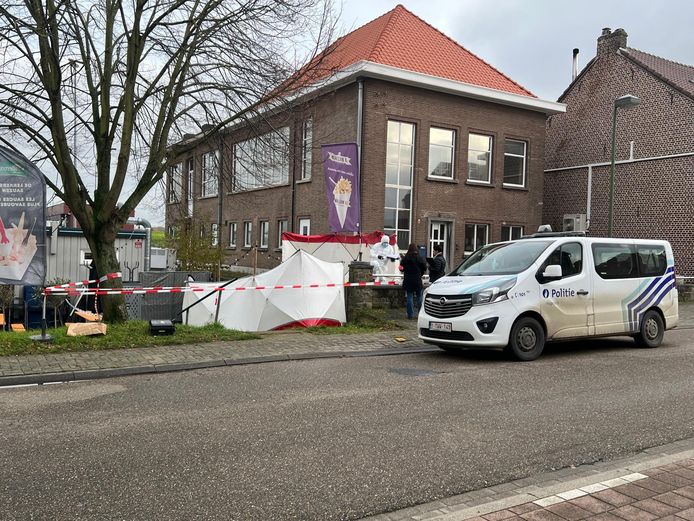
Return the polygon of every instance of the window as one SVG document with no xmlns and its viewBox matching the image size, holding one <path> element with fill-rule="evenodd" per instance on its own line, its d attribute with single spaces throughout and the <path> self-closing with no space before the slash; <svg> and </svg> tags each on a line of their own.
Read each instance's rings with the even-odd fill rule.
<svg viewBox="0 0 694 521">
<path fill-rule="evenodd" d="M 410 242 L 410 219 L 414 150 L 414 138 L 415 128 L 413 124 L 395 121 L 388 121 L 387 129 L 386 171 L 384 217 L 384 233 L 391 235 L 396 235 L 398 246 L 405 249 Z"/>
<path fill-rule="evenodd" d="M 282 220 L 278 220 L 278 223 L 277 248 L 281 248 L 282 246 L 282 234 L 286 232 L 288 229 L 288 220 L 284 219 L 280 219 Z"/>
<path fill-rule="evenodd" d="M 194 198 L 194 160 L 195 159 L 191 158 L 187 160 L 187 199 L 190 201 Z"/>
<path fill-rule="evenodd" d="M 267 249 L 269 241 L 269 221 L 260 221 L 259 226 L 260 244 L 260 248 Z"/>
<path fill-rule="evenodd" d="M 582 247 L 580 243 L 566 243 L 556 248 L 545 261 L 539 271 L 538 276 L 540 277 L 548 265 L 559 265 L 562 269 L 562 278 L 565 278 L 580 274 L 582 271 Z"/>
<path fill-rule="evenodd" d="M 248 247 L 247 248 L 252 246 L 252 222 L 248 221 L 244 221 L 244 247 Z"/>
<path fill-rule="evenodd" d="M 469 254 L 475 251 L 488 243 L 489 224 L 465 224 L 465 230 L 464 253 Z"/>
<path fill-rule="evenodd" d="M 611 243 L 607 244 L 594 243 L 592 247 L 595 269 L 599 276 L 604 279 L 615 279 L 634 278 L 638 277 L 638 265 L 635 248 L 632 245 Z"/>
<path fill-rule="evenodd" d="M 524 228 L 523 226 L 510 225 L 506 226 L 502 226 L 501 233 L 501 240 L 504 241 L 515 240 L 519 239 L 523 236 Z"/>
<path fill-rule="evenodd" d="M 664 274 L 667 268 L 667 262 L 665 248 L 663 245 L 637 245 L 637 249 L 639 266 L 639 270 L 642 277 L 651 277 L 660 276 Z"/>
<path fill-rule="evenodd" d="M 202 239 L 205 237 L 206 230 L 204 224 L 201 224 L 200 227 L 199 232 L 201 240 Z"/>
<path fill-rule="evenodd" d="M 289 175 L 289 127 L 284 127 L 278 130 L 238 143 L 234 147 L 234 168 L 235 172 L 233 188 L 233 192 L 276 186 L 288 183 Z"/>
<path fill-rule="evenodd" d="M 475 183 L 491 183 L 492 151 L 492 137 L 484 135 L 470 133 L 468 141 L 468 181 Z"/>
<path fill-rule="evenodd" d="M 299 220 L 299 234 L 304 235 L 310 235 L 311 222 L 309 218 L 302 218 L 300 219 Z"/>
<path fill-rule="evenodd" d="M 208 197 L 217 195 L 218 191 L 219 170 L 219 151 L 212 151 L 202 155 L 202 188 L 201 197 Z"/>
<path fill-rule="evenodd" d="M 504 153 L 504 177 L 503 181 L 504 185 L 512 186 L 525 187 L 526 157 L 526 142 L 517 140 L 506 139 Z"/>
<path fill-rule="evenodd" d="M 168 199 L 168 203 L 176 203 L 181 201 L 182 189 L 182 166 L 180 162 L 179 164 L 174 165 L 169 168 Z"/>
<path fill-rule="evenodd" d="M 428 175 L 431 177 L 453 179 L 454 175 L 454 167 L 455 131 L 431 127 L 429 139 L 429 164 Z"/>
<path fill-rule="evenodd" d="M 211 245 L 215 247 L 219 245 L 219 225 L 216 223 L 212 223 L 211 226 Z"/>
<path fill-rule="evenodd" d="M 237 244 L 237 222 L 233 222 L 229 224 L 229 247 L 232 248 L 236 248 Z"/>
<path fill-rule="evenodd" d="M 301 167 L 300 180 L 307 180 L 311 179 L 312 159 L 312 119 L 308 118 L 303 122 L 302 131 L 302 162 Z"/>
<path fill-rule="evenodd" d="M 176 238 L 178 234 L 177 227 L 172 225 L 169 225 L 167 229 L 167 234 L 169 239 L 174 239 Z"/>
</svg>

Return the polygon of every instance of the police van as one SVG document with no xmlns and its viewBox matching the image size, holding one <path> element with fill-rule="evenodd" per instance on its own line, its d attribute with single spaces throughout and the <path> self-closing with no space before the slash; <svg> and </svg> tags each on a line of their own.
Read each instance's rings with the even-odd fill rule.
<svg viewBox="0 0 694 521">
<path fill-rule="evenodd" d="M 557 233 L 540 233 L 518 240 L 491 244 L 479 249 L 452 272 L 427 288 L 418 320 L 419 339 L 448 351 L 467 347 L 504 347 L 518 360 L 530 361 L 540 356 L 547 341 L 606 336 L 632 336 L 638 344 L 647 347 L 657 347 L 662 341 L 665 330 L 678 325 L 678 302 L 672 249 L 668 241 L 587 237 L 581 232 Z"/>
</svg>

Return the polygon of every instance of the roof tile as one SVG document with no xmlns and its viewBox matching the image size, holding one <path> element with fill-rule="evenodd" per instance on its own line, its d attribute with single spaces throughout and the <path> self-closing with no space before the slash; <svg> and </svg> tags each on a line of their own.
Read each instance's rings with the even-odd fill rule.
<svg viewBox="0 0 694 521">
<path fill-rule="evenodd" d="M 622 48 L 620 53 L 625 55 L 649 71 L 676 88 L 694 98 L 694 66 L 683 64 L 669 60 L 632 48 Z"/>
</svg>

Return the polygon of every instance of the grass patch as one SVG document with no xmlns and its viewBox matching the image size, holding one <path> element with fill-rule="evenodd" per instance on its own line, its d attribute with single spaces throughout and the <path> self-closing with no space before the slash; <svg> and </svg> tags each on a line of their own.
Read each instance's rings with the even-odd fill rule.
<svg viewBox="0 0 694 521">
<path fill-rule="evenodd" d="M 386 314 L 386 310 L 378 309 L 366 309 L 358 312 L 354 320 L 341 327 L 315 327 L 307 328 L 306 331 L 315 334 L 356 334 L 398 330 L 403 329 L 398 323 L 387 318 Z"/>
<path fill-rule="evenodd" d="M 176 332 L 170 336 L 150 336 L 149 331 L 149 323 L 142 321 L 129 321 L 123 324 L 109 325 L 106 336 L 84 337 L 68 337 L 66 333 L 67 328 L 48 329 L 47 333 L 53 336 L 53 343 L 34 342 L 29 337 L 40 333 L 39 331 L 17 332 L 0 332 L 0 356 L 105 350 L 114 349 L 124 349 L 155 346 L 189 344 L 254 339 L 261 338 L 257 335 L 226 329 L 218 324 L 212 324 L 201 327 L 188 326 L 180 324 L 176 324 Z"/>
</svg>

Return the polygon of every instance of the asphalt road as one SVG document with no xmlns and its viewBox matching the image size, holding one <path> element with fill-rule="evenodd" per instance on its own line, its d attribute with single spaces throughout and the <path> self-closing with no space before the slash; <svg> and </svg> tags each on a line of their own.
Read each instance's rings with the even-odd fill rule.
<svg viewBox="0 0 694 521">
<path fill-rule="evenodd" d="M 515 363 L 494 352 L 472 352 L 459 356 L 443 353 L 287 362 L 0 390 L 0 519 L 132 519 L 317 520 L 352 519 L 396 509 L 557 468 L 627 455 L 640 449 L 694 436 L 694 329 L 667 333 L 665 346 L 654 350 L 636 349 L 628 339 L 551 346 L 542 358 L 533 363 Z"/>
</svg>

